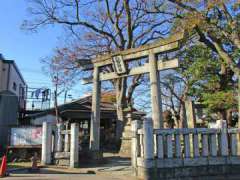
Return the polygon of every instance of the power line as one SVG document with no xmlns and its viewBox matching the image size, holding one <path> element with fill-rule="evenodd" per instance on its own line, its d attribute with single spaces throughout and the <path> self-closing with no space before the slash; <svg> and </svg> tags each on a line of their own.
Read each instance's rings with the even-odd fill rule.
<svg viewBox="0 0 240 180">
<path fill-rule="evenodd" d="M 33 84 L 46 85 L 53 86 L 51 83 L 41 82 L 27 82 L 27 84 Z"/>
</svg>

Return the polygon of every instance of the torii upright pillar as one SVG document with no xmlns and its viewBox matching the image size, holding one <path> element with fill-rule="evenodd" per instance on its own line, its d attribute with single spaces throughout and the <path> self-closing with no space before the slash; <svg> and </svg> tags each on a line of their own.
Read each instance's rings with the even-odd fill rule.
<svg viewBox="0 0 240 180">
<path fill-rule="evenodd" d="M 94 152 L 99 152 L 100 148 L 100 107 L 101 89 L 101 82 L 99 78 L 99 67 L 94 67 L 93 74 L 93 82 L 92 101 L 92 108 L 91 117 L 90 136 L 90 150 Z"/>
<path fill-rule="evenodd" d="M 154 129 L 156 129 L 163 128 L 163 124 L 162 107 L 161 95 L 160 82 L 158 67 L 158 64 L 156 56 L 154 53 L 155 52 L 150 51 L 149 54 L 149 73 L 150 81 L 151 95 L 151 99 L 152 117 L 153 125 Z"/>
</svg>

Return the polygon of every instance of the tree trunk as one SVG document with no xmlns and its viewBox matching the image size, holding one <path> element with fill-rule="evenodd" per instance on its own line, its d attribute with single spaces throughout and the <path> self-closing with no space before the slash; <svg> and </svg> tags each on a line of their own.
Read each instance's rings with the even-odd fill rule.
<svg viewBox="0 0 240 180">
<path fill-rule="evenodd" d="M 117 115 L 116 130 L 116 139 L 119 140 L 121 140 L 119 139 L 123 136 L 122 135 L 124 124 L 124 108 L 120 106 L 117 105 Z"/>
<path fill-rule="evenodd" d="M 57 95 L 57 87 L 56 90 L 54 92 L 54 103 L 55 111 L 55 115 L 56 123 L 59 123 L 59 115 L 58 108 Z"/>
<path fill-rule="evenodd" d="M 187 122 L 186 113 L 185 103 L 183 103 L 185 102 L 181 103 L 180 112 L 180 128 L 187 128 L 188 126 Z"/>
<path fill-rule="evenodd" d="M 173 114 L 174 118 L 174 124 L 175 124 L 174 128 L 180 128 L 180 124 L 179 117 L 180 117 L 178 112 L 175 112 L 174 110 L 174 116 Z"/>
<path fill-rule="evenodd" d="M 55 76 L 54 77 L 55 82 L 56 80 L 55 84 L 54 99 L 55 114 L 56 123 L 59 123 L 60 122 L 59 119 L 58 102 L 58 74 Z"/>
<path fill-rule="evenodd" d="M 227 115 L 226 110 L 220 110 L 219 113 L 221 121 L 222 120 L 227 120 Z"/>
<path fill-rule="evenodd" d="M 180 128 L 188 128 L 188 126 L 186 114 L 186 110 L 185 103 L 187 99 L 188 96 L 187 95 L 189 88 L 189 87 L 190 86 L 186 85 L 185 89 L 184 89 L 182 97 L 180 99 L 180 113 L 179 111 L 180 119 Z"/>
<path fill-rule="evenodd" d="M 174 124 L 173 128 L 179 128 L 179 122 L 174 116 Z"/>
<path fill-rule="evenodd" d="M 117 141 L 121 139 L 124 126 L 125 119 L 124 114 L 124 109 L 125 109 L 127 105 L 126 98 L 126 78 L 120 78 L 116 80 L 116 97 L 117 105 L 117 114 L 116 131 L 116 139 Z"/>
<path fill-rule="evenodd" d="M 238 128 L 240 128 L 240 73 L 238 73 Z"/>
<path fill-rule="evenodd" d="M 228 127 L 233 127 L 232 116 L 232 109 L 228 109 L 227 112 L 226 118 Z"/>
</svg>

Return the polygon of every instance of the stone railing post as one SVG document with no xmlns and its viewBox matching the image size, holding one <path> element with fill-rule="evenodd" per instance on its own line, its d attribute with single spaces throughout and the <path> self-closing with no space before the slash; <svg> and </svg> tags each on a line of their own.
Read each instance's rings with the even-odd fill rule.
<svg viewBox="0 0 240 180">
<path fill-rule="evenodd" d="M 212 157 L 216 157 L 217 155 L 217 135 L 216 137 L 217 132 L 215 133 L 210 134 L 210 153 Z"/>
<path fill-rule="evenodd" d="M 184 138 L 184 158 L 190 158 L 191 156 L 190 142 L 189 133 L 186 128 L 186 134 L 185 132 L 183 136 Z"/>
<path fill-rule="evenodd" d="M 78 167 L 79 161 L 79 147 L 78 149 L 79 143 L 79 139 L 78 141 L 79 133 L 79 127 L 77 123 L 72 123 L 71 126 L 71 136 L 70 153 L 70 166 L 71 168 L 75 168 Z"/>
<path fill-rule="evenodd" d="M 155 173 L 154 175 L 153 172 L 155 167 L 154 158 L 154 143 L 153 126 L 153 122 L 151 118 L 146 118 L 148 119 L 144 119 L 143 124 L 143 157 L 144 171 L 144 179 L 149 180 L 153 178 L 151 177 L 155 177 Z"/>
<path fill-rule="evenodd" d="M 237 145 L 237 132 L 230 132 L 230 137 L 231 141 L 230 139 L 231 151 L 231 155 L 233 156 L 237 156 L 238 149 L 236 148 L 238 148 Z"/>
<path fill-rule="evenodd" d="M 131 142 L 131 162 L 134 174 L 135 175 L 137 175 L 137 159 L 139 150 L 138 148 L 139 146 L 137 136 L 137 131 L 140 127 L 140 122 L 137 120 L 135 120 L 131 122 L 132 137 Z"/>
<path fill-rule="evenodd" d="M 220 140 L 221 154 L 223 156 L 228 156 L 228 142 L 227 131 L 227 127 L 226 120 L 223 120 L 221 126 L 221 134 L 220 138 L 221 136 Z"/>
<path fill-rule="evenodd" d="M 143 135 L 144 133 L 143 137 L 144 153 L 144 159 L 153 159 L 154 157 L 154 146 L 153 142 L 154 144 L 153 133 L 153 123 L 151 119 L 149 118 L 148 118 L 143 121 Z"/>
<path fill-rule="evenodd" d="M 42 129 L 42 158 L 41 156 L 42 165 L 47 165 L 51 164 L 52 160 L 51 155 L 52 157 L 51 153 L 52 149 L 52 127 L 49 123 L 45 122 L 43 122 Z"/>
</svg>

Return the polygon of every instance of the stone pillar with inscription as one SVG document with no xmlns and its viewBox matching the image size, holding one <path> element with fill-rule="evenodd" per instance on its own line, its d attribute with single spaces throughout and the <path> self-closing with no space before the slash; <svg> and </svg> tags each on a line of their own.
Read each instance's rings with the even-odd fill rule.
<svg viewBox="0 0 240 180">
<path fill-rule="evenodd" d="M 131 112 L 128 112 L 126 116 L 127 120 L 126 124 L 124 126 L 122 137 L 121 145 L 120 150 L 120 154 L 123 156 L 127 157 L 131 157 L 131 145 L 132 135 L 132 131 L 131 124 L 133 120 L 139 120 L 139 123 L 141 118 L 140 116 L 135 114 Z"/>
</svg>

